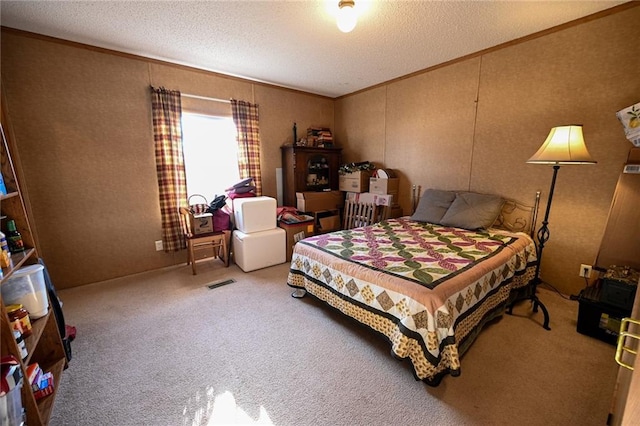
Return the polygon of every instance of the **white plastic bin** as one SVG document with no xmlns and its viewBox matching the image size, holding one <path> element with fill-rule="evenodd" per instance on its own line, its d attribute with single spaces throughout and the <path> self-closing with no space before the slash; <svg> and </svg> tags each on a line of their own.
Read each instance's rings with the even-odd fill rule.
<svg viewBox="0 0 640 426">
<path fill-rule="evenodd" d="M 233 203 L 235 221 L 235 225 L 238 230 L 246 234 L 264 231 L 273 229 L 277 227 L 277 202 L 274 198 L 263 196 L 257 197 L 240 198 L 234 199 L 234 205 Z"/>
<path fill-rule="evenodd" d="M 11 275 L 1 287 L 2 296 L 6 304 L 21 304 L 29 313 L 30 319 L 37 319 L 46 315 L 48 311 L 48 300 L 44 275 L 44 266 L 37 264 L 21 267 Z"/>
<path fill-rule="evenodd" d="M 4 395 L 0 396 L 0 424 L 11 426 L 21 426 L 25 424 L 23 421 L 23 410 L 21 398 L 21 389 L 23 380 L 21 378 L 14 388 Z"/>
<path fill-rule="evenodd" d="M 284 229 L 278 227 L 270 230 L 255 232 L 248 234 L 237 230 L 233 231 L 233 241 L 232 245 L 233 249 L 235 263 L 245 272 L 251 271 L 279 264 L 286 262 L 286 233 Z"/>
</svg>

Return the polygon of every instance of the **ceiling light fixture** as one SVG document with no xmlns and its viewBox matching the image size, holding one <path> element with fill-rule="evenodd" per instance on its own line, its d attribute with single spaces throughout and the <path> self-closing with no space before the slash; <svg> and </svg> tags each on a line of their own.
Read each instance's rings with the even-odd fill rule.
<svg viewBox="0 0 640 426">
<path fill-rule="evenodd" d="M 339 8 L 337 18 L 337 25 L 340 30 L 345 33 L 351 32 L 355 27 L 357 23 L 357 14 L 355 8 L 355 0 L 340 0 L 338 4 Z"/>
</svg>

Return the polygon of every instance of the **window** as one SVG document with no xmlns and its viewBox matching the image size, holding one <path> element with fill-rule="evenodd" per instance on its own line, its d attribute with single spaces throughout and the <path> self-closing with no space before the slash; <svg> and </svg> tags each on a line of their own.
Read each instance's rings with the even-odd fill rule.
<svg viewBox="0 0 640 426">
<path fill-rule="evenodd" d="M 189 113 L 183 112 L 182 117 L 183 148 L 188 195 L 199 194 L 204 196 L 209 203 L 218 195 L 224 194 L 225 190 L 240 180 L 238 168 L 236 129 L 232 118 Z M 191 200 L 192 203 L 199 203 L 204 201 Z"/>
</svg>

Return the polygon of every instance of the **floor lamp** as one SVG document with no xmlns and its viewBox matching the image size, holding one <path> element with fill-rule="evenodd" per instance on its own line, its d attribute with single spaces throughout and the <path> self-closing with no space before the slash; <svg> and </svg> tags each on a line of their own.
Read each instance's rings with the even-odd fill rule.
<svg viewBox="0 0 640 426">
<path fill-rule="evenodd" d="M 530 299 L 533 303 L 533 311 L 537 312 L 539 306 L 542 310 L 544 315 L 544 328 L 549 330 L 549 315 L 547 310 L 538 298 L 536 292 L 537 286 L 541 281 L 539 275 L 544 247 L 550 236 L 548 225 L 550 212 L 557 175 L 560 165 L 579 164 L 595 164 L 588 151 L 585 144 L 581 125 L 566 125 L 552 128 L 546 140 L 538 150 L 526 163 L 552 165 L 554 169 L 547 203 L 545 215 L 540 228 L 537 232 L 538 245 L 537 250 L 537 261 Z"/>
</svg>

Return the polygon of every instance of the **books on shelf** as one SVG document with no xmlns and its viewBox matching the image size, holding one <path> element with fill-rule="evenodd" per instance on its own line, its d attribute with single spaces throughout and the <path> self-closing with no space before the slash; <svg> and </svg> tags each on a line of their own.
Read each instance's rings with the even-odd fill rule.
<svg viewBox="0 0 640 426">
<path fill-rule="evenodd" d="M 323 127 L 311 127 L 307 129 L 307 146 L 328 147 L 333 146 L 333 137 L 330 129 Z"/>
<path fill-rule="evenodd" d="M 38 400 L 53 393 L 54 387 L 54 378 L 52 372 L 44 372 L 41 368 L 38 363 L 32 363 L 27 366 L 27 379 L 32 389 L 35 399 Z"/>
</svg>

